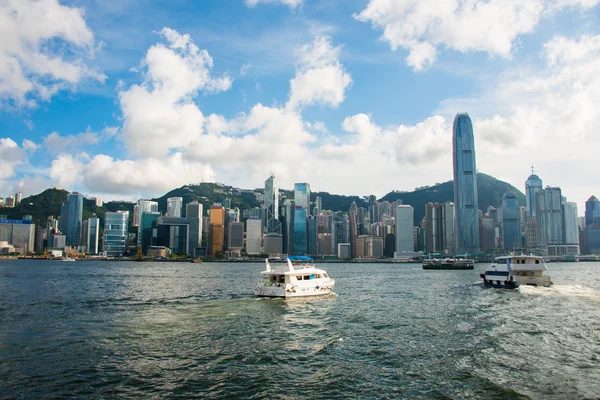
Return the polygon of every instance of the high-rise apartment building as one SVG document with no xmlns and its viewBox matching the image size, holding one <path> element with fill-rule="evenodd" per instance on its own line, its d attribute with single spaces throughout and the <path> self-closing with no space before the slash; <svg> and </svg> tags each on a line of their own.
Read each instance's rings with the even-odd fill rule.
<svg viewBox="0 0 600 400">
<path fill-rule="evenodd" d="M 15 195 L 15 206 L 19 205 L 21 203 L 22 199 L 22 192 L 17 192 Z"/>
<path fill-rule="evenodd" d="M 454 187 L 454 199 L 456 222 L 456 245 L 457 253 L 476 253 L 480 252 L 478 218 L 478 203 L 476 158 L 472 123 L 468 113 L 460 113 L 455 116 L 453 127 L 453 165 Z"/>
<path fill-rule="evenodd" d="M 66 202 L 61 205 L 60 226 L 60 230 L 66 237 L 66 245 L 74 247 L 82 245 L 81 244 L 83 205 L 83 195 L 77 192 L 69 194 Z"/>
<path fill-rule="evenodd" d="M 265 182 L 265 196 L 264 200 L 266 233 L 281 233 L 281 225 L 279 219 L 279 188 L 274 175 L 271 175 Z"/>
<path fill-rule="evenodd" d="M 154 201 L 144 200 L 139 200 L 134 206 L 134 212 L 132 225 L 138 227 L 137 238 L 137 247 L 143 247 L 142 244 L 143 231 L 142 224 L 142 218 L 144 213 L 158 213 L 158 203 Z"/>
</svg>

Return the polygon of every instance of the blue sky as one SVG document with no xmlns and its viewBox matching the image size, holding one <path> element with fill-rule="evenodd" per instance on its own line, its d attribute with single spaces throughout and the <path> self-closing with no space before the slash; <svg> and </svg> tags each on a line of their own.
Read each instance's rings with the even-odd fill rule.
<svg viewBox="0 0 600 400">
<path fill-rule="evenodd" d="M 0 29 L 0 105 L 0 195 L 7 196 L 19 190 L 28 196 L 53 185 L 109 199 L 134 199 L 157 196 L 186 183 L 217 181 L 246 188 L 261 187 L 272 170 L 283 188 L 292 188 L 294 182 L 308 181 L 314 189 L 343 194 L 376 195 L 452 179 L 450 128 L 456 112 L 468 111 L 474 122 L 478 169 L 523 189 L 532 164 L 546 185 L 560 186 L 568 200 L 582 204 L 592 194 L 598 195 L 597 163 L 600 89 L 600 41 L 598 0 L 460 1 L 373 0 L 351 1 L 272 0 L 184 1 L 157 2 L 146 0 L 97 1 L 7 0 L 0 3 L 0 16 L 10 22 Z"/>
</svg>

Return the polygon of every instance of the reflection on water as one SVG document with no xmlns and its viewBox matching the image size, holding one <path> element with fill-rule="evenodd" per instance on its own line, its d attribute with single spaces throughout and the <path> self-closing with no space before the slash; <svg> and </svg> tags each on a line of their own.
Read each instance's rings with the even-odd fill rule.
<svg viewBox="0 0 600 400">
<path fill-rule="evenodd" d="M 600 392 L 599 281 L 600 264 L 553 264 L 548 266 L 555 285 L 551 288 L 522 287 L 519 291 L 492 290 L 473 284 L 486 265 L 476 265 L 476 271 L 423 271 L 419 265 L 365 264 L 329 264 L 326 269 L 336 280 L 336 296 L 289 299 L 263 299 L 252 296 L 263 266 L 259 264 L 185 264 L 81 262 L 69 263 L 14 261 L 0 264 L 0 381 L 1 397 L 182 397 L 205 396 L 213 398 L 383 398 L 413 397 L 430 398 L 594 398 Z"/>
</svg>

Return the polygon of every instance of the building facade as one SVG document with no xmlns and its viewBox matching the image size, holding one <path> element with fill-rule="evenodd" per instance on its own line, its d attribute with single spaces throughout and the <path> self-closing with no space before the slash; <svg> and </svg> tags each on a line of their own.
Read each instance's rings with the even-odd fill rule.
<svg viewBox="0 0 600 400">
<path fill-rule="evenodd" d="M 457 253 L 476 253 L 480 252 L 478 218 L 478 202 L 476 158 L 472 123 L 468 113 L 459 113 L 455 117 L 453 125 L 453 165 L 454 187 L 454 200 L 456 220 L 456 232 L 455 236 Z"/>
<path fill-rule="evenodd" d="M 520 208 L 517 196 L 513 193 L 507 193 L 503 196 L 502 205 L 502 226 L 503 248 L 509 250 L 513 250 L 521 248 L 521 235 Z"/>
<path fill-rule="evenodd" d="M 281 233 L 281 225 L 279 219 L 279 188 L 274 175 L 271 175 L 265 182 L 265 197 L 264 201 L 265 215 L 265 221 L 266 225 L 265 229 L 266 233 L 274 233 L 278 234 Z"/>
<path fill-rule="evenodd" d="M 103 236 L 103 251 L 107 257 L 122 257 L 127 249 L 128 245 L 128 233 L 129 211 L 118 211 L 116 212 L 106 212 L 105 215 L 104 231 Z"/>
<path fill-rule="evenodd" d="M 77 192 L 74 192 L 68 195 L 67 200 L 61 207 L 60 230 L 66 237 L 66 245 L 69 246 L 76 247 L 81 245 L 82 229 L 83 203 L 83 195 Z"/>
</svg>

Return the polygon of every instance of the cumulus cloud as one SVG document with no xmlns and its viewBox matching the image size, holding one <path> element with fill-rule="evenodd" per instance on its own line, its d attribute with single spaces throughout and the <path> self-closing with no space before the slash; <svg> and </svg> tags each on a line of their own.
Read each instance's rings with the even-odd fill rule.
<svg viewBox="0 0 600 400">
<path fill-rule="evenodd" d="M 477 51 L 507 58 L 511 57 L 515 41 L 521 35 L 532 32 L 542 17 L 565 7 L 573 7 L 590 8 L 598 4 L 598 0 L 465 0 L 451 1 L 425 0 L 371 0 L 366 8 L 353 16 L 358 20 L 371 23 L 374 28 L 383 30 L 382 40 L 388 42 L 394 51 L 399 47 L 408 50 L 407 64 L 417 71 L 427 68 L 435 61 L 437 50 L 440 46 L 462 52 Z"/>
<path fill-rule="evenodd" d="M 345 91 L 352 83 L 351 77 L 340 62 L 339 58 L 341 47 L 334 47 L 329 36 L 315 38 L 312 44 L 306 45 L 301 48 L 296 75 L 290 82 L 290 93 L 287 107 L 294 108 L 315 104 L 336 107 L 345 99 Z"/>
<path fill-rule="evenodd" d="M 63 153 L 78 153 L 82 148 L 99 143 L 99 138 L 97 134 L 91 131 L 89 126 L 86 131 L 75 135 L 61 136 L 59 132 L 54 131 L 44 138 L 44 148 L 52 154 L 55 155 Z"/>
<path fill-rule="evenodd" d="M 102 82 L 107 78 L 102 72 L 86 65 L 85 60 L 92 57 L 95 49 L 94 36 L 84 20 L 84 13 L 82 9 L 60 5 L 57 0 L 8 0 L 0 2 L 0 66 L 0 105 L 12 104 L 21 107 L 35 105 L 38 100 L 47 101 L 57 92 L 64 89 L 72 89 L 85 79 L 92 79 Z"/>
<path fill-rule="evenodd" d="M 161 157 L 173 150 L 189 147 L 202 134 L 205 117 L 193 100 L 200 91 L 213 92 L 228 90 L 233 83 L 228 76 L 213 78 L 209 72 L 213 65 L 213 60 L 206 50 L 199 49 L 188 34 L 181 34 L 169 28 L 163 28 L 159 33 L 167 40 L 167 45 L 160 43 L 150 47 L 142 64 L 144 71 L 144 82 L 139 85 L 133 85 L 118 93 L 124 121 L 121 136 L 131 154 L 138 156 Z"/>
<path fill-rule="evenodd" d="M 19 147 L 18 144 L 9 138 L 0 138 L 0 180 L 2 180 L 13 177 L 15 173 L 15 167 L 25 161 L 25 153 L 23 148 Z"/>
<path fill-rule="evenodd" d="M 286 5 L 293 9 L 303 4 L 303 0 L 244 0 L 244 2 L 247 6 L 252 8 L 256 7 L 259 3 L 268 3 Z"/>
</svg>

